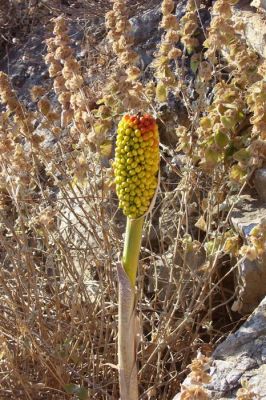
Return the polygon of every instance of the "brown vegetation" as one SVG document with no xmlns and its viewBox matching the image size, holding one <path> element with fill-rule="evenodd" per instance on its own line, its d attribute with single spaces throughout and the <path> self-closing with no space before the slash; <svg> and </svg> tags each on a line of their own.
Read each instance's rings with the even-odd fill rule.
<svg viewBox="0 0 266 400">
<path fill-rule="evenodd" d="M 143 2 L 136 2 L 127 8 L 122 0 L 114 0 L 110 11 L 109 2 L 101 1 L 96 7 L 89 1 L 79 2 L 79 12 L 64 3 L 10 1 L 8 5 L 9 18 L 1 33 L 2 40 L 8 45 L 14 36 L 13 27 L 18 29 L 42 10 L 48 20 L 52 19 L 53 32 L 47 40 L 46 63 L 57 100 L 53 103 L 44 87 L 32 87 L 31 94 L 36 109 L 32 111 L 13 89 L 8 76 L 0 72 L 0 93 L 2 108 L 0 119 L 0 334 L 0 399 L 118 399 L 117 352 L 117 295 L 116 262 L 120 256 L 124 219 L 119 210 L 113 183 L 112 150 L 114 128 L 124 112 L 150 112 L 157 118 L 165 137 L 176 137 L 177 146 L 161 145 L 161 189 L 152 215 L 147 218 L 140 263 L 138 309 L 143 328 L 138 355 L 141 399 L 172 399 L 198 350 L 207 356 L 218 342 L 239 323 L 239 316 L 229 309 L 236 293 L 232 283 L 232 274 L 239 264 L 239 255 L 257 257 L 265 246 L 265 225 L 252 234 L 250 246 L 243 247 L 240 238 L 229 228 L 230 213 L 234 205 L 249 186 L 249 179 L 254 171 L 265 159 L 264 147 L 255 145 L 260 141 L 265 144 L 265 65 L 258 63 L 258 56 L 247 47 L 240 34 L 242 26 L 235 26 L 231 18 L 231 8 L 237 1 L 217 0 L 212 10 L 212 21 L 208 32 L 202 25 L 200 11 L 207 3 L 188 0 L 185 16 L 179 22 L 174 15 L 176 3 L 169 0 L 162 1 L 162 39 L 156 52 L 150 76 L 143 75 L 130 33 L 129 16 L 143 9 Z M 69 8 L 84 15 L 106 15 L 106 27 L 109 46 L 103 56 L 93 54 L 93 65 L 77 61 L 68 32 L 68 17 L 62 16 Z M 182 398 L 207 398 L 201 386 L 194 382 Z M 201 360 L 189 367 L 204 378 L 209 379 L 201 370 Z M 186 110 L 185 125 L 179 126 L 179 106 Z M 170 106 L 170 98 L 175 98 L 175 106 Z M 0 19 L 4 11 L 0 4 Z M 147 7 L 155 2 L 144 2 Z M 172 161 L 181 155 L 178 162 Z"/>
</svg>

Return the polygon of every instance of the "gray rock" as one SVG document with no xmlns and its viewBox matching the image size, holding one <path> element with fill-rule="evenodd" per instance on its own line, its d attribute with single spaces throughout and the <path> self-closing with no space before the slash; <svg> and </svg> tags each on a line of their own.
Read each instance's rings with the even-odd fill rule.
<svg viewBox="0 0 266 400">
<path fill-rule="evenodd" d="M 158 31 L 158 25 L 160 21 L 161 17 L 160 5 L 153 9 L 145 12 L 141 15 L 136 17 L 131 18 L 130 20 L 132 27 L 131 33 L 134 39 L 135 45 L 142 44 L 154 37 L 154 32 Z"/>
<path fill-rule="evenodd" d="M 130 19 L 131 24 L 132 28 L 131 34 L 134 40 L 134 45 L 136 51 L 140 57 L 140 66 L 142 70 L 145 70 L 153 60 L 153 55 L 160 40 L 163 30 L 159 28 L 159 25 L 162 17 L 161 8 L 161 3 L 152 9 L 147 10 L 141 14 Z M 175 14 L 178 20 L 184 15 L 187 2 L 187 0 L 178 0 L 176 5 Z"/>
<path fill-rule="evenodd" d="M 210 374 L 212 378 L 211 383 L 205 386 L 211 399 L 216 400 L 222 400 L 237 399 L 236 395 L 238 390 L 242 387 L 241 382 L 245 381 L 254 395 L 254 399 L 266 400 L 266 306 L 266 297 L 260 305 L 236 333 L 232 334 L 222 343 L 217 348 L 212 355 L 213 361 L 211 367 Z M 180 400 L 180 393 L 172 400 Z M 184 385 L 188 384 L 188 378 L 184 381 Z"/>
<path fill-rule="evenodd" d="M 266 27 L 264 15 L 261 13 L 255 13 L 253 8 L 246 4 L 246 2 L 241 1 L 238 7 L 234 8 L 234 12 L 233 17 L 235 21 L 238 21 L 244 24 L 244 37 L 249 45 L 262 57 L 266 58 Z M 256 4 L 259 4 L 265 7 L 265 0 L 256 1 Z"/>
<path fill-rule="evenodd" d="M 245 259 L 235 271 L 235 275 L 236 285 L 238 289 L 237 299 L 233 306 L 233 310 L 244 314 L 252 312 L 255 309 L 266 294 L 266 253 L 260 260 L 252 261 Z M 233 211 L 231 215 L 231 222 L 236 231 L 238 232 L 245 242 L 248 242 L 248 237 L 252 229 L 260 223 L 263 218 L 266 218 L 266 204 L 260 202 L 248 196 L 246 196 L 245 200 L 238 205 Z"/>
<path fill-rule="evenodd" d="M 242 262 L 239 267 L 237 279 L 238 287 L 238 299 L 233 303 L 232 309 L 239 312 L 243 314 L 248 314 L 253 311 L 256 306 L 265 295 L 266 293 L 266 257 L 265 254 L 261 261 L 251 261 L 247 259 Z"/>
<path fill-rule="evenodd" d="M 256 310 L 237 332 L 229 336 L 225 342 L 218 346 L 213 355 L 212 383 L 206 386 L 210 391 L 213 399 L 220 399 L 221 394 L 227 398 L 235 398 L 236 392 L 241 386 L 240 379 L 245 380 L 250 383 L 250 387 L 254 393 L 260 396 L 259 399 L 266 399 L 266 388 L 265 384 L 266 380 L 265 370 L 266 366 L 265 361 L 266 335 L 266 297 Z M 264 383 L 262 386 L 260 382 Z"/>
<path fill-rule="evenodd" d="M 266 205 L 248 195 L 243 198 L 245 199 L 239 201 L 234 209 L 231 214 L 231 222 L 234 228 L 240 235 L 245 241 L 253 228 L 261 222 L 262 218 L 266 218 Z"/>
<path fill-rule="evenodd" d="M 251 2 L 251 6 L 258 8 L 260 10 L 266 11 L 266 0 L 254 0 Z"/>
<path fill-rule="evenodd" d="M 47 34 L 47 31 L 45 27 L 38 25 L 33 30 L 30 35 L 25 35 L 25 37 L 21 37 L 20 41 L 17 45 L 10 48 L 7 54 L 0 59 L 0 70 L 8 74 L 12 81 L 12 85 L 17 92 L 20 99 L 25 100 L 27 106 L 30 102 L 30 96 L 29 92 L 33 85 L 43 85 L 47 87 L 47 91 L 48 93 L 51 81 L 49 77 L 47 66 L 44 61 L 43 57 L 46 53 L 46 46 L 44 40 L 52 34 Z M 84 26 L 77 21 L 73 20 L 69 25 L 69 34 L 72 40 L 72 46 L 78 54 L 80 50 L 80 42 L 84 35 Z M 57 103 L 53 95 L 50 99 L 53 103 Z M 81 53 L 79 59 L 84 58 Z"/>
<path fill-rule="evenodd" d="M 254 184 L 259 196 L 260 200 L 266 203 L 266 168 L 259 168 L 255 173 L 254 180 Z"/>
<path fill-rule="evenodd" d="M 153 54 L 156 49 L 157 42 L 159 43 L 162 32 L 158 29 L 160 20 L 162 15 L 160 9 L 160 5 L 154 7 L 154 9 L 145 11 L 144 13 L 130 19 L 131 25 L 131 34 L 134 41 L 134 45 L 135 49 L 139 56 L 139 60 L 140 68 L 144 71 L 149 64 L 153 61 Z"/>
</svg>

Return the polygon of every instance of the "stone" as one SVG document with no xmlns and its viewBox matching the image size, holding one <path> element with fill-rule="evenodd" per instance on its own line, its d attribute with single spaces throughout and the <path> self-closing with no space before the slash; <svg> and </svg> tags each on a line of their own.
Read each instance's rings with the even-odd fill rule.
<svg viewBox="0 0 266 400">
<path fill-rule="evenodd" d="M 212 356 L 212 362 L 210 372 L 211 382 L 203 387 L 208 391 L 211 400 L 234 400 L 238 399 L 237 392 L 242 386 L 241 382 L 245 382 L 248 386 L 250 391 L 254 394 L 254 399 L 266 400 L 266 299 L 265 297 L 258 307 L 236 333 L 229 335 L 227 339 L 217 347 Z M 182 394 L 178 393 L 173 400 L 180 400 Z M 188 378 L 185 378 L 184 385 L 188 384 Z"/>
<path fill-rule="evenodd" d="M 250 5 L 259 9 L 260 10 L 266 11 L 266 0 L 253 0 Z"/>
<path fill-rule="evenodd" d="M 219 399 L 221 395 L 227 398 L 235 398 L 236 392 L 241 386 L 240 380 L 244 380 L 248 382 L 255 395 L 260 395 L 259 399 L 266 399 L 265 371 L 266 367 L 265 349 L 266 347 L 266 298 L 264 298 L 260 305 L 238 331 L 227 338 L 225 342 L 218 346 L 213 355 L 214 360 L 211 373 L 212 377 L 212 381 L 207 387 L 210 391 L 213 399 Z M 263 382 L 262 386 L 259 382 Z"/>
<path fill-rule="evenodd" d="M 254 49 L 261 57 L 266 58 L 266 29 L 265 18 L 262 13 L 255 13 L 253 8 L 245 4 L 245 2 L 240 2 L 238 6 L 233 9 L 233 18 L 236 22 L 240 22 L 244 24 L 244 31 L 243 35 L 250 47 Z M 265 0 L 260 2 L 260 4 L 264 4 Z"/>
<path fill-rule="evenodd" d="M 237 294 L 238 298 L 234 303 L 232 307 L 232 311 L 236 311 L 242 314 L 248 314 L 253 311 L 256 306 L 260 301 L 266 293 L 266 257 L 265 254 L 261 260 L 255 261 L 251 261 L 247 259 L 240 263 L 238 270 L 237 277 L 236 281 L 239 289 Z"/>
<path fill-rule="evenodd" d="M 131 33 L 134 39 L 134 44 L 137 45 L 145 42 L 154 36 L 154 31 L 158 31 L 158 25 L 160 21 L 161 17 L 160 5 L 155 7 L 153 9 L 145 12 L 141 15 L 131 18 L 130 20 L 132 28 Z"/>
<path fill-rule="evenodd" d="M 257 170 L 256 171 L 254 177 L 254 185 L 257 192 L 260 200 L 266 203 L 266 168 L 261 168 Z"/>
<path fill-rule="evenodd" d="M 242 261 L 237 269 L 235 269 L 235 278 L 237 290 L 237 299 L 233 305 L 233 310 L 245 314 L 252 312 L 255 309 L 266 294 L 266 253 L 260 260 L 252 261 L 246 259 Z M 260 223 L 263 218 L 266 218 L 266 204 L 260 202 L 249 196 L 245 196 L 245 199 L 238 204 L 231 213 L 231 222 L 234 228 L 243 239 L 244 243 L 248 243 L 248 237 L 252 229 Z"/>
<path fill-rule="evenodd" d="M 266 218 L 266 204 L 262 203 L 256 199 L 248 195 L 244 195 L 239 201 L 231 213 L 231 222 L 234 228 L 240 235 L 244 240 L 247 238 L 253 228 L 261 222 L 262 218 Z"/>
</svg>

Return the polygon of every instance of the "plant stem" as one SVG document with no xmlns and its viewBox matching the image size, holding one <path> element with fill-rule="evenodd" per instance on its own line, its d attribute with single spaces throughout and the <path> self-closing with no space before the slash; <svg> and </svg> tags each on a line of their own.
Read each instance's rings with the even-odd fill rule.
<svg viewBox="0 0 266 400">
<path fill-rule="evenodd" d="M 118 265 L 119 295 L 119 314 L 118 319 L 119 323 L 118 332 L 118 356 L 119 374 L 120 400 L 138 400 L 137 364 L 136 360 L 137 356 L 137 338 L 139 334 L 137 327 L 135 296 L 135 284 L 140 252 L 144 217 L 141 218 L 134 220 L 127 218 L 127 222 L 122 263 Z"/>
<path fill-rule="evenodd" d="M 123 256 L 122 260 L 124 269 L 129 279 L 133 289 L 134 289 L 135 285 L 137 270 L 138 268 L 139 256 L 141 245 L 142 235 L 142 231 L 144 220 L 144 216 L 134 220 L 127 218 L 126 232 L 125 236 Z"/>
</svg>

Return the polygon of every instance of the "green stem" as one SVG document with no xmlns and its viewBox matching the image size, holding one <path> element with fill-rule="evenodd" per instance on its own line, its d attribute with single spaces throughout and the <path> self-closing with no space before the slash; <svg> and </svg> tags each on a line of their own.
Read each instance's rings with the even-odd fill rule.
<svg viewBox="0 0 266 400">
<path fill-rule="evenodd" d="M 132 221 L 131 219 L 127 218 L 127 222 L 125 238 L 124 244 L 123 259 L 122 257 L 123 266 L 133 288 L 135 287 L 136 276 L 138 267 L 139 257 L 141 245 L 142 235 L 142 231 L 144 220 L 144 216 Z"/>
</svg>

